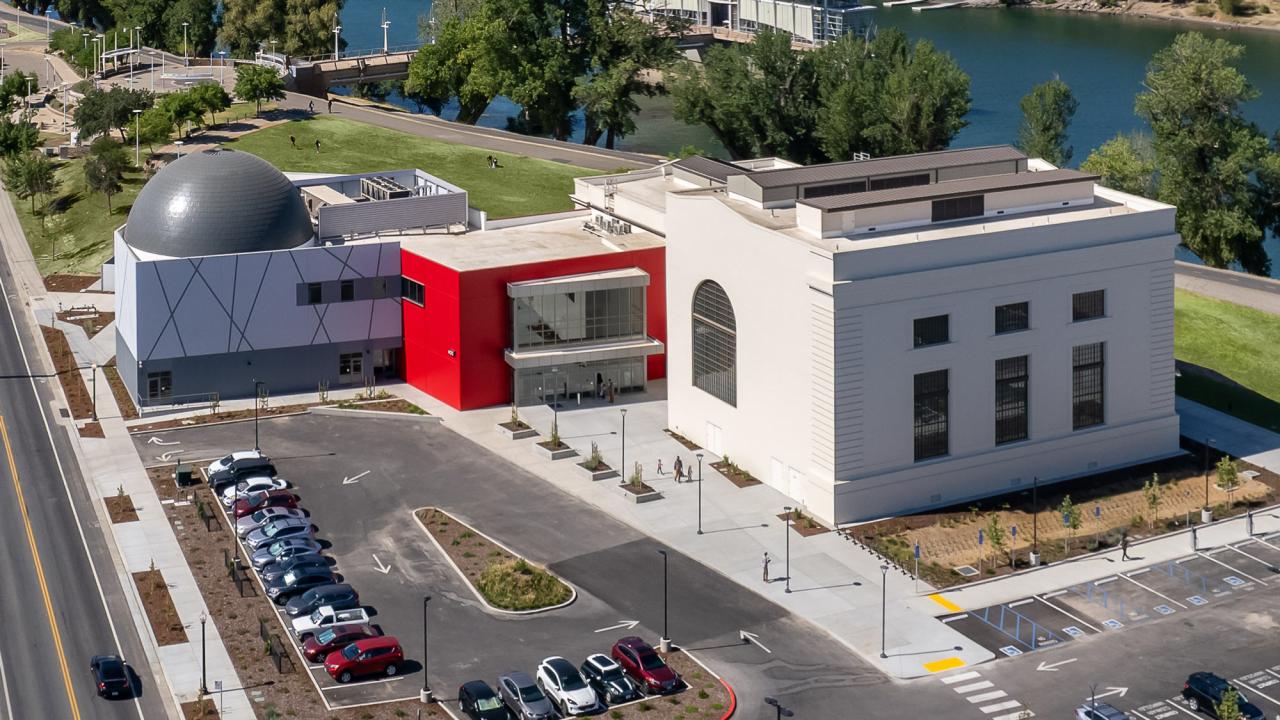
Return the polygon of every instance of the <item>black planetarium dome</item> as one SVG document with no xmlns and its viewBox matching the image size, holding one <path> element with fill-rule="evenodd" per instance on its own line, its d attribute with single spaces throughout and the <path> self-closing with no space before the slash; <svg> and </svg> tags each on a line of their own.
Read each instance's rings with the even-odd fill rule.
<svg viewBox="0 0 1280 720">
<path fill-rule="evenodd" d="M 124 232 L 126 242 L 136 249 L 171 257 L 188 257 L 289 249 L 306 244 L 313 236 L 310 217 L 297 189 L 284 174 L 263 159 L 245 152 L 216 148 L 184 156 L 163 168 L 143 187 L 131 209 Z"/>
</svg>

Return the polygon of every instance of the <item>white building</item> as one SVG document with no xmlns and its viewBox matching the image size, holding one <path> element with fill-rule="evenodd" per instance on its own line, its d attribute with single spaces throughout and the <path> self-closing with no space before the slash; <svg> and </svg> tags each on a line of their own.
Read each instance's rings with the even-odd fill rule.
<svg viewBox="0 0 1280 720">
<path fill-rule="evenodd" d="M 648 176 L 579 180 L 574 197 L 597 214 L 626 220 L 619 207 L 645 208 L 649 228 L 660 214 L 667 243 L 669 427 L 749 471 L 828 522 L 850 522 L 959 503 L 1028 486 L 1036 476 L 1044 484 L 1179 453 L 1173 384 L 1173 299 L 1174 207 L 1097 186 L 1093 175 L 1058 169 L 1001 146 L 804 167 L 766 161 L 764 169 L 697 158 L 675 162 Z"/>
<path fill-rule="evenodd" d="M 796 40 L 814 44 L 833 41 L 845 34 L 851 33 L 861 36 L 868 36 L 873 30 L 875 6 L 861 3 L 856 0 L 651 0 L 642 5 L 647 12 L 685 19 L 697 26 L 720 28 L 750 33 L 766 28 L 789 32 Z"/>
</svg>

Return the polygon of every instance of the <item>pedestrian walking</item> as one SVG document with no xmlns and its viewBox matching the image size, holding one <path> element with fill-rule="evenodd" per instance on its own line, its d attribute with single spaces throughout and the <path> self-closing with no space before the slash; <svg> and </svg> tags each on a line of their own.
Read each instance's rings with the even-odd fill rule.
<svg viewBox="0 0 1280 720">
<path fill-rule="evenodd" d="M 1127 533 L 1123 534 L 1121 539 L 1122 561 L 1126 561 L 1130 560 L 1128 553 L 1129 541 Z"/>
<path fill-rule="evenodd" d="M 327 102 L 328 113 L 332 114 L 333 112 L 333 101 L 330 97 Z"/>
<path fill-rule="evenodd" d="M 308 106 L 308 112 L 312 114 L 314 114 L 314 103 L 313 101 L 309 101 Z"/>
<path fill-rule="evenodd" d="M 662 475 L 664 474 L 662 462 L 660 457 L 657 461 L 657 474 Z"/>
<path fill-rule="evenodd" d="M 683 473 L 683 464 L 681 459 L 678 455 L 673 462 L 673 470 L 676 482 L 679 483 L 682 481 Z"/>
<path fill-rule="evenodd" d="M 767 550 L 763 555 L 762 565 L 763 571 L 763 583 L 770 583 L 769 571 L 769 567 L 771 560 Z"/>
<path fill-rule="evenodd" d="M 319 138 L 318 137 L 315 141 L 315 148 L 317 153 L 320 153 L 321 147 L 321 142 Z"/>
<path fill-rule="evenodd" d="M 291 145 L 292 148 L 296 149 L 296 140 L 295 136 L 291 134 L 289 137 Z"/>
</svg>

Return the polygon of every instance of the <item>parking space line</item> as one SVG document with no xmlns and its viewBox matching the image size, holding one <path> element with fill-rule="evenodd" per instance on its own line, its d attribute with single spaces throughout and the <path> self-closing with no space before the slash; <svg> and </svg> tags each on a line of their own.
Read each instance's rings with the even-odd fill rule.
<svg viewBox="0 0 1280 720">
<path fill-rule="evenodd" d="M 1035 717 L 1035 713 L 1029 710 L 1023 710 L 1023 711 L 996 716 L 995 716 L 989 720 L 1026 720 L 1024 719 Z"/>
<path fill-rule="evenodd" d="M 1009 696 L 1006 692 L 1001 690 L 995 690 L 967 697 L 966 700 L 973 704 L 977 704 Z"/>
<path fill-rule="evenodd" d="M 987 714 L 991 714 L 1003 710 L 1011 709 L 1022 705 L 1018 700 L 1010 700 L 1008 701 L 978 708 L 983 712 Z"/>
<path fill-rule="evenodd" d="M 1266 585 L 1266 583 L 1223 562 L 1207 554 L 1198 552 L 1197 554 L 1217 564 L 1249 579 L 1262 585 Z"/>
<path fill-rule="evenodd" d="M 1261 564 L 1268 569 L 1276 573 L 1277 570 L 1276 566 L 1262 559 L 1248 553 L 1233 545 L 1229 545 L 1228 547 L 1238 553 Z"/>
<path fill-rule="evenodd" d="M 1018 607 L 1030 603 L 1034 602 L 1034 598 L 1027 598 L 1022 600 L 1021 600 L 1010 603 L 1009 602 L 1007 606 L 1011 608 Z"/>
<path fill-rule="evenodd" d="M 1261 537 L 1255 537 L 1251 539 L 1273 548 L 1273 549 L 1280 550 L 1280 546 L 1278 546 Z"/>
<path fill-rule="evenodd" d="M 1159 596 L 1167 601 L 1179 606 L 1181 609 L 1187 609 L 1187 606 L 1158 591 L 1143 584 L 1126 575 L 1120 575 L 1125 579 L 1141 588 Z"/>
<path fill-rule="evenodd" d="M 980 677 L 979 673 L 975 671 L 970 671 L 954 675 L 941 677 L 940 680 L 945 684 L 949 685 L 971 679 Z"/>
<path fill-rule="evenodd" d="M 993 683 L 989 681 L 984 680 L 982 681 L 952 688 L 955 692 L 963 694 L 987 688 L 993 687 Z"/>
<path fill-rule="evenodd" d="M 1280 701 L 1264 693 L 1260 690 L 1244 681 L 1243 678 L 1238 678 L 1234 681 L 1245 685 L 1255 695 L 1264 698 L 1274 705 L 1280 707 Z"/>
<path fill-rule="evenodd" d="M 374 680 L 364 681 L 356 683 L 347 683 L 325 688 L 321 687 L 322 692 L 337 690 L 355 687 L 360 687 L 377 684 L 399 681 L 405 679 L 407 676 L 396 676 L 398 677 L 385 678 Z"/>
<path fill-rule="evenodd" d="M 1140 720 L 1151 720 L 1136 709 L 1132 709 L 1128 711 L 1128 714 L 1135 716 Z"/>
<path fill-rule="evenodd" d="M 1055 604 L 1049 602 L 1046 598 L 1056 596 L 1051 594 L 1044 596 L 1036 596 L 1034 597 L 1046 605 L 1055 610 L 1070 618 L 1079 624 L 1084 626 L 1096 633 L 1101 633 L 1099 629 L 1084 621 L 1080 618 Z M 1057 593 L 1062 594 L 1067 591 L 1064 590 Z"/>
<path fill-rule="evenodd" d="M 1116 579 L 1116 576 L 1109 577 L 1098 580 L 1093 583 L 1096 586 L 1100 586 L 1112 582 Z"/>
<path fill-rule="evenodd" d="M 1183 698 L 1180 696 L 1175 696 L 1167 702 L 1171 705 L 1170 706 L 1180 711 L 1185 714 L 1198 719 L 1202 717 L 1198 714 L 1189 710 L 1188 708 L 1182 705 Z"/>
</svg>

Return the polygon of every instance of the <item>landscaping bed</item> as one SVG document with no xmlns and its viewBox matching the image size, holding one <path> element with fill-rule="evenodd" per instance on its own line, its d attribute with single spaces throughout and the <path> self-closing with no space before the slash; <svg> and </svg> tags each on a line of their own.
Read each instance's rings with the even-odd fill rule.
<svg viewBox="0 0 1280 720">
<path fill-rule="evenodd" d="M 80 326 L 85 332 L 88 337 L 92 338 L 107 325 L 114 321 L 115 313 L 106 311 L 98 312 L 68 310 L 56 313 L 57 320 Z"/>
<path fill-rule="evenodd" d="M 77 363 L 62 331 L 44 326 L 39 326 L 53 361 L 56 374 L 64 391 L 72 417 L 76 419 L 85 419 L 91 417 L 93 404 L 91 396 L 77 368 Z"/>
<path fill-rule="evenodd" d="M 664 429 L 664 432 L 682 445 L 687 449 L 691 451 L 697 451 L 702 449 L 700 446 L 684 437 L 684 436 L 669 429 Z"/>
<path fill-rule="evenodd" d="M 146 612 L 158 645 L 163 646 L 184 643 L 188 641 L 187 635 L 170 596 L 167 585 L 161 572 L 155 569 L 132 573 L 141 601 Z"/>
<path fill-rule="evenodd" d="M 782 513 L 775 516 L 779 519 L 785 521 L 790 515 L 791 523 L 791 528 L 803 537 L 807 537 L 822 534 L 830 531 L 830 529 L 817 522 L 814 518 L 806 515 L 797 508 L 790 513 Z"/>
<path fill-rule="evenodd" d="M 100 279 L 98 275 L 87 275 L 56 273 L 44 277 L 45 289 L 49 292 L 80 292 L 85 290 Z"/>
<path fill-rule="evenodd" d="M 206 720 L 212 718 L 218 718 L 219 714 L 214 700 L 210 698 L 203 698 L 198 700 L 182 703 L 180 707 L 185 720 Z"/>
<path fill-rule="evenodd" d="M 1186 455 L 1040 487 L 1034 515 L 1042 564 L 1052 562 L 1117 546 L 1126 534 L 1132 542 L 1187 527 L 1188 518 L 1197 523 L 1205 495 L 1203 446 L 1183 438 Z M 910 573 L 914 568 L 914 545 L 921 545 L 920 576 L 935 586 L 946 587 L 1011 572 L 1009 552 L 1014 551 L 1017 569 L 1026 567 L 1033 534 L 1032 488 L 1025 482 L 1020 491 L 982 500 L 976 503 L 863 524 L 841 532 L 881 553 Z M 1280 476 L 1238 460 L 1239 486 L 1228 504 L 1228 494 L 1217 486 L 1216 464 L 1222 453 L 1208 452 L 1209 500 L 1216 520 L 1244 513 L 1247 509 L 1272 504 L 1280 492 Z M 1063 523 L 1063 501 L 1069 496 L 1079 523 L 1074 530 Z M 1161 500 L 1153 507 L 1143 486 L 1158 474 Z M 992 547 L 992 517 L 1005 547 Z M 967 565 L 980 571 L 965 578 L 954 570 Z M 984 544 L 978 545 L 979 529 L 983 531 Z M 1258 473 L 1250 479 L 1244 472 Z"/>
<path fill-rule="evenodd" d="M 750 473 L 740 468 L 726 458 L 711 464 L 711 467 L 719 472 L 737 487 L 743 488 L 762 484 L 761 481 L 756 478 Z"/>
<path fill-rule="evenodd" d="M 413 403 L 403 399 L 398 398 L 386 400 L 378 400 L 366 402 L 357 402 L 347 401 L 338 403 L 337 407 L 342 409 L 389 412 L 419 415 L 430 415 L 427 411 Z"/>
<path fill-rule="evenodd" d="M 447 513 L 437 508 L 423 508 L 414 512 L 430 536 L 452 561 L 464 577 L 490 605 L 496 608 L 513 611 L 528 611 L 549 608 L 570 601 L 573 592 L 565 583 L 548 571 L 516 556 Z"/>
<path fill-rule="evenodd" d="M 599 717 L 614 720 L 720 720 L 731 705 L 729 692 L 721 682 L 686 654 L 678 649 L 674 649 L 663 657 L 670 667 L 678 673 L 688 686 L 684 691 L 672 695 L 657 697 L 648 697 L 638 702 L 609 710 Z"/>
<path fill-rule="evenodd" d="M 105 434 L 100 423 L 95 421 L 91 421 L 81 426 L 78 430 L 80 437 L 101 439 L 105 438 Z"/>
<path fill-rule="evenodd" d="M 111 390 L 122 417 L 126 420 L 137 419 L 139 415 L 136 406 L 115 365 L 115 357 L 110 362 L 101 368 Z"/>
<path fill-rule="evenodd" d="M 253 409 L 242 410 L 211 413 L 194 416 L 143 424 L 129 427 L 132 434 L 219 422 L 252 419 L 256 416 Z M 276 416 L 301 412 L 321 404 L 319 403 L 302 403 L 298 404 L 277 406 L 257 410 L 257 417 L 263 419 Z"/>
<path fill-rule="evenodd" d="M 138 520 L 138 515 L 130 497 L 122 493 L 117 495 L 108 497 L 104 499 L 112 523 L 118 523 L 129 522 Z"/>
</svg>

